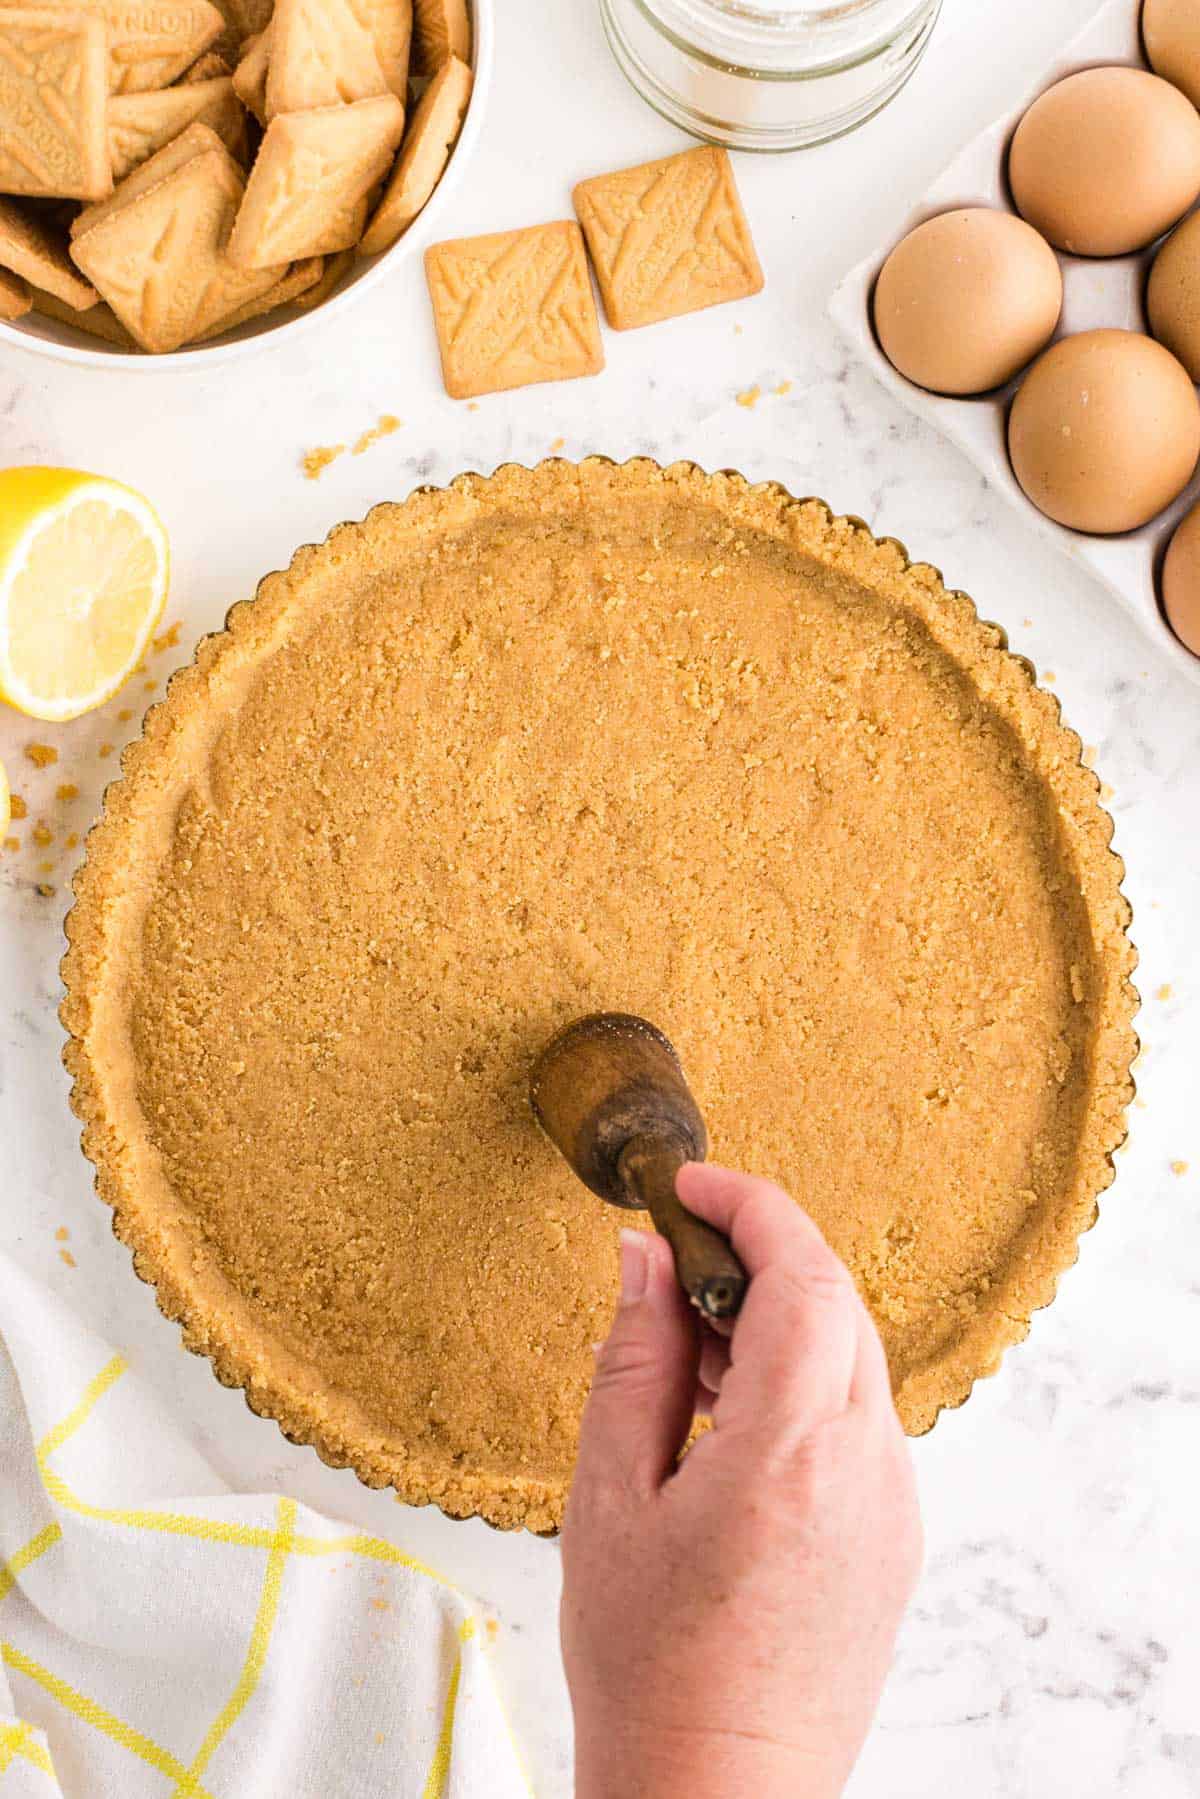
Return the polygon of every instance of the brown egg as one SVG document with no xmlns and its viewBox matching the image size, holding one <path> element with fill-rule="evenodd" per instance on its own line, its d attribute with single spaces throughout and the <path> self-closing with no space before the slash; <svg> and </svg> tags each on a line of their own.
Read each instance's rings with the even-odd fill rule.
<svg viewBox="0 0 1200 1799">
<path fill-rule="evenodd" d="M 1082 70 L 1047 89 L 1024 114 L 1011 141 L 1008 163 L 1009 182 L 1017 210 L 1058 248 L 1083 256 L 1118 256 L 1145 246 L 1176 222 L 1200 194 L 1200 113 L 1174 86 L 1147 71 L 1123 66 Z"/>
<path fill-rule="evenodd" d="M 1009 418 L 1009 449 L 1014 475 L 1031 502 L 1056 522 L 1089 533 L 1110 534 L 1133 530 L 1159 513 L 1185 487 L 1200 454 L 1200 402 L 1184 368 L 1167 350 L 1146 335 L 1120 330 L 1093 330 L 1066 337 L 1050 347 L 1030 369 L 1015 398 Z"/>
<path fill-rule="evenodd" d="M 1174 532 L 1164 561 L 1161 585 L 1163 606 L 1168 621 L 1177 637 L 1194 654 L 1200 657 L 1200 504 L 1186 514 Z"/>
<path fill-rule="evenodd" d="M 1147 57 L 1153 69 L 1181 90 L 1196 105 L 1200 106 L 1200 13 L 1195 0 L 1144 0 L 1142 11 L 1142 31 Z"/>
<path fill-rule="evenodd" d="M 1005 384 L 1046 344 L 1055 330 L 1062 304 L 1062 278 L 1057 259 L 1045 240 L 1028 224 L 1008 213 L 981 207 L 946 212 L 919 225 L 893 249 L 880 271 L 874 295 L 874 322 L 883 351 L 898 370 L 916 384 L 943 394 L 978 394 Z"/>
<path fill-rule="evenodd" d="M 1200 213 L 1194 213 L 1179 225 L 1158 251 L 1151 269 L 1146 295 L 1147 314 L 1153 335 L 1178 357 L 1194 381 L 1200 381 Z"/>
</svg>

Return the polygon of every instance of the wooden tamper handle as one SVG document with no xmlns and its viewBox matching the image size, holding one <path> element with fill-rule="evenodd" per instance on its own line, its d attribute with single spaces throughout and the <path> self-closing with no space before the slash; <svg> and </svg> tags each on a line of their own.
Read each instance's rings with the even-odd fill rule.
<svg viewBox="0 0 1200 1799">
<path fill-rule="evenodd" d="M 703 1315 L 716 1319 L 735 1316 L 744 1297 L 749 1278 L 725 1236 L 684 1208 L 675 1193 L 675 1176 L 684 1162 L 705 1160 L 707 1136 L 703 1118 L 686 1083 L 677 1053 L 661 1031 L 636 1015 L 600 1012 L 577 1020 L 556 1035 L 540 1054 L 531 1076 L 531 1100 L 537 1120 L 578 1177 L 601 1198 L 618 1206 L 649 1211 L 656 1228 L 671 1244 L 680 1285 Z"/>
</svg>

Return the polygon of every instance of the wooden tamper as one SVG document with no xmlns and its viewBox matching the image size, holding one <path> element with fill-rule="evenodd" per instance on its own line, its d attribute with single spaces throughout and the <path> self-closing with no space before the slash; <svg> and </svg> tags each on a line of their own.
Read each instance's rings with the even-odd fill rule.
<svg viewBox="0 0 1200 1799">
<path fill-rule="evenodd" d="M 531 1075 L 531 1100 L 537 1120 L 578 1177 L 601 1198 L 620 1207 L 648 1210 L 656 1228 L 671 1244 L 679 1284 L 701 1313 L 716 1320 L 737 1314 L 749 1279 L 725 1236 L 684 1208 L 675 1193 L 675 1176 L 684 1162 L 705 1160 L 707 1131 L 672 1044 L 657 1028 L 634 1014 L 600 1013 L 578 1019 L 554 1037 L 541 1052 Z"/>
</svg>

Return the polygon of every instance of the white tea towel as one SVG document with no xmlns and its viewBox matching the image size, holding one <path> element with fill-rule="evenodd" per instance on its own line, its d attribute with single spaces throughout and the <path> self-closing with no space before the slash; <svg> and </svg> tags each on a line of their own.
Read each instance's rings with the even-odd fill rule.
<svg viewBox="0 0 1200 1799">
<path fill-rule="evenodd" d="M 529 1799 L 469 1606 L 451 1584 L 386 1541 L 331 1522 L 290 1499 L 230 1493 L 117 1356 L 14 1264 L 0 1256 L 0 1799 L 380 1799 Z"/>
</svg>

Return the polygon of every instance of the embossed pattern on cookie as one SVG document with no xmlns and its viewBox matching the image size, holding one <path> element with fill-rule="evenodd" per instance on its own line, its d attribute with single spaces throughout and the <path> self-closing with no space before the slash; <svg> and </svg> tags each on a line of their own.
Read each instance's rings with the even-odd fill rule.
<svg viewBox="0 0 1200 1799">
<path fill-rule="evenodd" d="M 258 268 L 349 248 L 359 240 L 365 220 L 366 196 L 387 171 L 403 131 L 404 107 L 391 92 L 358 102 L 279 115 L 271 121 L 255 162 L 229 244 L 230 259 L 246 268 Z"/>
<path fill-rule="evenodd" d="M 425 262 L 447 393 L 462 398 L 541 382 L 594 374 L 605 366 L 581 231 L 575 221 L 558 221 L 525 229 L 443 242 L 427 249 Z"/>
<path fill-rule="evenodd" d="M 185 84 L 157 92 L 113 97 L 108 104 L 108 139 L 113 179 L 118 181 L 197 120 L 210 126 L 239 161 L 246 151 L 245 113 L 228 76 L 203 82 Z"/>
<path fill-rule="evenodd" d="M 75 239 L 71 254 L 143 349 L 158 352 L 176 349 L 192 335 L 197 308 L 222 264 L 226 240 L 244 190 L 240 174 L 222 144 L 191 157 L 175 172 L 108 216 Z"/>
<path fill-rule="evenodd" d="M 585 180 L 574 187 L 573 200 L 597 274 L 609 324 L 623 331 L 760 292 L 764 279 L 725 150 L 703 146 L 636 167 Z"/>
<path fill-rule="evenodd" d="M 377 54 L 364 0 L 278 0 L 271 24 L 272 39 L 266 88 L 266 116 L 358 101 L 390 91 Z"/>
<path fill-rule="evenodd" d="M 55 14 L 84 13 L 97 19 L 108 35 L 108 85 L 112 93 L 129 93 L 166 87 L 188 68 L 222 33 L 226 24 L 220 12 L 206 0 L 41 0 L 41 6 Z M 7 11 L 14 5 L 14 0 L 0 0 L 0 10 Z"/>
<path fill-rule="evenodd" d="M 80 9 L 66 10 L 55 7 L 17 8 L 0 5 L 0 190 L 12 194 L 99 198 L 112 187 L 104 122 L 107 93 L 105 34 L 103 22 Z"/>
</svg>

